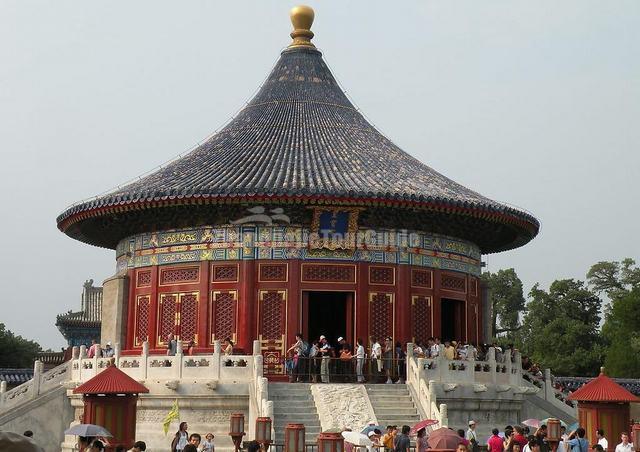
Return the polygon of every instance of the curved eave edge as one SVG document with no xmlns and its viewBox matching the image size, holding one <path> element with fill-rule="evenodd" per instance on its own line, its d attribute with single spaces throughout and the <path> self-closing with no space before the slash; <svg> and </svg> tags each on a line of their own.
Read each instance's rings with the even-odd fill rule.
<svg viewBox="0 0 640 452">
<path fill-rule="evenodd" d="M 175 195 L 150 200 L 122 201 L 117 204 L 91 208 L 86 205 L 76 206 L 66 211 L 57 218 L 57 226 L 65 234 L 71 226 L 87 219 L 139 210 L 143 210 L 176 206 L 218 204 L 239 204 L 249 202 L 277 202 L 285 204 L 334 205 L 349 205 L 385 207 L 414 208 L 430 211 L 468 216 L 504 224 L 513 225 L 527 232 L 529 236 L 525 243 L 534 238 L 538 233 L 540 225 L 536 218 L 528 214 L 506 206 L 504 211 L 500 211 L 490 206 L 475 205 L 466 202 L 428 201 L 422 201 L 402 199 L 341 197 L 301 195 L 295 196 L 271 196 L 265 195 L 247 196 Z M 498 251 L 506 251 L 513 248 L 507 247 Z M 488 251 L 487 254 L 497 251 Z"/>
</svg>

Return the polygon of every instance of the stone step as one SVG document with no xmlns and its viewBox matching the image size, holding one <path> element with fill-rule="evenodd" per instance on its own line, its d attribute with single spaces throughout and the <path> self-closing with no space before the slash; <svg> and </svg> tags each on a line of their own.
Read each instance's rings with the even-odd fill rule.
<svg viewBox="0 0 640 452">
<path fill-rule="evenodd" d="M 369 391 L 376 392 L 381 391 L 379 392 L 394 391 L 408 391 L 406 384 L 368 384 L 364 387 Z"/>
<path fill-rule="evenodd" d="M 384 416 L 388 414 L 393 414 L 413 416 L 418 414 L 416 408 L 412 407 L 388 407 L 382 408 L 378 407 L 375 409 L 376 417 Z"/>
<path fill-rule="evenodd" d="M 274 413 L 275 419 L 276 420 L 275 424 L 281 424 L 285 425 L 288 423 L 305 423 L 303 424 L 319 422 L 317 415 L 313 414 L 296 414 L 295 416 L 287 417 L 283 416 L 279 416 Z M 280 417 L 281 421 L 279 423 L 278 420 Z"/>
<path fill-rule="evenodd" d="M 275 395 L 269 394 L 269 399 L 275 402 L 276 401 L 313 401 L 313 397 L 309 394 L 289 394 Z"/>
<path fill-rule="evenodd" d="M 310 413 L 316 414 L 315 406 L 311 405 L 307 405 L 303 406 L 299 405 L 290 405 L 286 406 L 274 405 L 274 415 L 287 415 L 289 414 L 294 415 Z"/>
</svg>

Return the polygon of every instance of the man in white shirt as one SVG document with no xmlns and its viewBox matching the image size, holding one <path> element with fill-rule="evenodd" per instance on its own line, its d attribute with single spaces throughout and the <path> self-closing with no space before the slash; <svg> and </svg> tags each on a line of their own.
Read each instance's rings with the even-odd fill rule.
<svg viewBox="0 0 640 452">
<path fill-rule="evenodd" d="M 374 381 L 377 380 L 377 376 L 382 370 L 382 348 L 380 344 L 375 337 L 371 337 L 371 349 L 370 353 L 371 363 L 371 371 L 374 376 Z"/>
<path fill-rule="evenodd" d="M 440 340 L 439 338 L 435 338 L 432 346 L 430 352 L 432 360 L 433 359 L 437 358 L 439 355 L 441 350 L 440 347 Z"/>
<path fill-rule="evenodd" d="M 634 452 L 634 448 L 632 443 L 629 442 L 629 437 L 627 432 L 622 432 L 621 435 L 621 440 L 622 442 L 616 446 L 615 451 L 616 452 Z"/>
<path fill-rule="evenodd" d="M 362 343 L 362 339 L 358 339 L 357 342 L 356 352 L 355 356 L 356 360 L 356 366 L 357 382 L 364 383 L 365 379 L 363 373 L 363 368 L 365 356 L 365 349 Z"/>
<path fill-rule="evenodd" d="M 473 419 L 468 422 L 469 427 L 466 433 L 465 437 L 469 442 L 469 450 L 472 452 L 477 451 L 478 449 L 479 442 L 475 431 L 476 427 L 476 423 Z"/>
<path fill-rule="evenodd" d="M 605 437 L 605 435 L 603 429 L 598 429 L 596 430 L 597 444 L 601 445 L 605 452 L 608 448 L 608 441 Z"/>
</svg>

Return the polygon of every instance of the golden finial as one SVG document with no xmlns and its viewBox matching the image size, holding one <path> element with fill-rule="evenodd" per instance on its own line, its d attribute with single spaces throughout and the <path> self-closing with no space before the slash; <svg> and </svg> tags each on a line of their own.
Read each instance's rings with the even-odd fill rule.
<svg viewBox="0 0 640 452">
<path fill-rule="evenodd" d="M 314 17 L 314 11 L 311 7 L 304 5 L 300 5 L 292 8 L 290 12 L 290 18 L 294 28 L 294 31 L 289 35 L 293 38 L 293 42 L 288 46 L 291 47 L 299 46 L 316 47 L 310 42 L 314 35 L 314 34 L 310 29 L 313 23 Z"/>
</svg>

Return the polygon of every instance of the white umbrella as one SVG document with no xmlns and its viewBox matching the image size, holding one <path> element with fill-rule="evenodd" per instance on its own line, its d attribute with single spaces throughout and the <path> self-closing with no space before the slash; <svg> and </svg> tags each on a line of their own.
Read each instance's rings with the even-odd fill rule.
<svg viewBox="0 0 640 452">
<path fill-rule="evenodd" d="M 357 432 L 349 431 L 341 432 L 344 440 L 356 446 L 372 446 L 373 444 L 371 440 L 364 434 Z"/>
<path fill-rule="evenodd" d="M 90 424 L 79 424 L 67 429 L 64 433 L 67 435 L 74 435 L 86 437 L 112 437 L 113 435 L 107 430 L 103 427 L 98 425 Z"/>
</svg>

